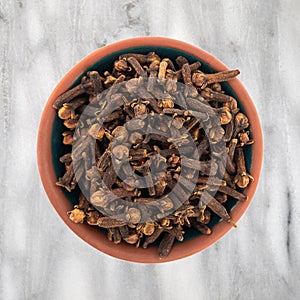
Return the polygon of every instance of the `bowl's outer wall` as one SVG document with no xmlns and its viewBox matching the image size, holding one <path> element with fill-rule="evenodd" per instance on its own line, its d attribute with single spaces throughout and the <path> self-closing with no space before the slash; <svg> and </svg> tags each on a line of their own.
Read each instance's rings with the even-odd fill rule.
<svg viewBox="0 0 300 300">
<path fill-rule="evenodd" d="M 75 224 L 68 219 L 66 213 L 77 202 L 79 190 L 77 189 L 70 194 L 55 185 L 56 179 L 64 174 L 64 167 L 59 161 L 60 156 L 71 151 L 71 146 L 62 146 L 61 133 L 65 130 L 62 122 L 56 115 L 52 105 L 55 100 L 60 94 L 79 83 L 83 75 L 89 70 L 97 70 L 101 72 L 112 69 L 113 61 L 121 54 L 130 52 L 139 53 L 157 52 L 162 57 L 168 57 L 173 60 L 180 55 L 186 56 L 190 62 L 198 61 L 202 64 L 201 68 L 204 72 L 211 73 L 228 69 L 225 65 L 209 54 L 202 50 L 186 43 L 172 39 L 156 37 L 146 37 L 144 38 L 136 38 L 115 43 L 97 50 L 78 63 L 59 83 L 51 95 L 46 105 L 40 124 L 38 140 L 38 162 L 41 178 L 46 192 L 52 204 L 67 225 L 79 236 L 96 248 L 115 257 L 136 262 L 153 263 L 170 261 L 185 257 L 205 249 L 220 238 L 231 229 L 231 225 L 220 221 L 219 217 L 214 217 L 209 225 L 214 227 L 212 235 L 208 236 L 199 235 L 195 230 L 187 233 L 185 241 L 174 246 L 169 256 L 163 260 L 158 259 L 155 247 L 147 249 L 137 249 L 128 244 L 115 245 L 108 241 L 101 230 L 82 224 Z M 246 210 L 254 194 L 258 181 L 262 162 L 263 144 L 260 122 L 252 100 L 238 79 L 234 79 L 228 83 L 222 83 L 223 90 L 238 100 L 240 109 L 249 116 L 251 134 L 256 143 L 252 146 L 247 146 L 245 155 L 247 168 L 256 179 L 245 191 L 250 199 L 244 203 L 238 203 L 232 198 L 226 203 L 226 208 L 230 210 L 235 206 L 231 213 L 233 219 L 237 221 Z"/>
</svg>

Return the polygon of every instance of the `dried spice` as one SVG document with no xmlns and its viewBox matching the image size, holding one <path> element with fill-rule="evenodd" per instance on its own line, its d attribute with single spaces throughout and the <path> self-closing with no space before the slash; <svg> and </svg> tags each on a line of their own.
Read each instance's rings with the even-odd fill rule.
<svg viewBox="0 0 300 300">
<path fill-rule="evenodd" d="M 236 188 L 246 188 L 253 179 L 246 169 L 244 148 L 253 143 L 249 129 L 249 121 L 246 115 L 239 111 L 237 100 L 224 92 L 220 83 L 231 80 L 239 74 L 238 70 L 225 71 L 211 74 L 204 73 L 199 62 L 190 63 L 187 58 L 179 55 L 174 62 L 169 58 L 162 58 L 154 52 L 146 54 L 129 53 L 123 54 L 114 62 L 112 70 L 105 71 L 101 76 L 97 70 L 90 71 L 82 78 L 80 84 L 60 95 L 53 104 L 66 129 L 62 134 L 62 144 L 73 149 L 59 158 L 65 168 L 65 174 L 58 179 L 57 185 L 71 192 L 82 178 L 85 179 L 77 204 L 67 215 L 75 223 L 85 223 L 106 229 L 108 239 L 116 244 L 124 242 L 145 248 L 154 243 L 158 243 L 158 254 L 160 258 L 166 257 L 170 252 L 175 240 L 182 242 L 187 231 L 194 230 L 206 235 L 213 234 L 213 229 L 209 227 L 213 215 L 217 215 L 224 221 L 236 226 L 224 204 L 232 198 L 238 201 L 247 201 L 247 196 Z M 145 134 L 138 132 L 147 128 L 155 131 Z M 94 153 L 95 163 L 91 160 Z M 110 106 L 116 108 L 110 112 Z M 85 115 L 85 122 L 80 117 Z M 154 119 L 157 114 L 159 122 Z M 148 217 L 151 221 L 144 222 Z"/>
</svg>

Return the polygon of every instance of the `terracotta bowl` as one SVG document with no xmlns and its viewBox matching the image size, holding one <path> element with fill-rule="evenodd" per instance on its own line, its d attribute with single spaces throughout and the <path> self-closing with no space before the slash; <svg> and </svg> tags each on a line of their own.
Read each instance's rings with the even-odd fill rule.
<svg viewBox="0 0 300 300">
<path fill-rule="evenodd" d="M 181 41 L 162 37 L 142 37 L 120 41 L 96 50 L 78 63 L 63 77 L 49 97 L 42 115 L 38 134 L 37 157 L 40 176 L 45 190 L 53 206 L 62 219 L 71 230 L 86 242 L 100 251 L 117 258 L 129 261 L 144 263 L 157 263 L 173 261 L 186 257 L 201 251 L 213 244 L 226 234 L 232 227 L 228 223 L 221 221 L 217 218 L 212 221 L 213 231 L 211 235 L 206 236 L 193 232 L 189 233 L 184 241 L 175 245 L 167 258 L 159 259 L 156 245 L 147 249 L 137 248 L 131 245 L 123 243 L 116 245 L 108 240 L 102 230 L 85 224 L 75 224 L 68 219 L 67 213 L 76 202 L 76 191 L 69 194 L 56 185 L 57 177 L 63 175 L 63 167 L 58 160 L 65 150 L 61 143 L 61 133 L 63 129 L 62 123 L 56 115 L 56 111 L 51 107 L 57 97 L 79 81 L 82 75 L 88 70 L 97 69 L 101 72 L 111 68 L 114 60 L 122 53 L 131 52 L 147 53 L 151 51 L 157 52 L 160 56 L 174 59 L 179 55 L 186 56 L 190 62 L 200 60 L 205 71 L 210 73 L 216 71 L 223 71 L 228 69 L 225 65 L 212 55 L 201 49 Z M 253 197 L 259 181 L 263 154 L 263 143 L 262 132 L 259 118 L 252 100 L 243 85 L 237 78 L 223 85 L 223 89 L 238 100 L 240 108 L 249 118 L 252 137 L 255 141 L 254 146 L 248 146 L 245 156 L 248 169 L 255 179 L 244 192 L 248 197 L 248 201 L 236 203 L 233 199 L 228 200 L 227 209 L 231 210 L 231 216 L 237 222 L 245 212 Z"/>
</svg>

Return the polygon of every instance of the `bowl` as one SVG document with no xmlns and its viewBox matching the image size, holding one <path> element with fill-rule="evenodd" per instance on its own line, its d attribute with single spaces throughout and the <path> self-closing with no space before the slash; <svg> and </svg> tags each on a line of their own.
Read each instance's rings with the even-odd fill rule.
<svg viewBox="0 0 300 300">
<path fill-rule="evenodd" d="M 92 69 L 97 69 L 102 72 L 112 67 L 114 61 L 119 55 L 127 52 L 146 53 L 154 51 L 163 57 L 169 57 L 173 59 L 179 55 L 185 56 L 192 62 L 199 60 L 202 64 L 202 68 L 209 73 L 228 70 L 226 66 L 211 54 L 195 46 L 178 40 L 162 37 L 140 37 L 119 41 L 101 48 L 88 55 L 73 67 L 61 80 L 57 85 L 50 96 L 43 111 L 38 132 L 37 151 L 37 159 L 41 180 L 49 200 L 65 224 L 78 236 L 86 242 L 100 251 L 114 257 L 128 261 L 143 263 L 157 263 L 168 262 L 184 258 L 201 251 L 212 245 L 226 234 L 233 226 L 218 219 L 214 219 L 210 225 L 213 226 L 212 234 L 208 236 L 190 233 L 183 242 L 174 245 L 169 255 L 165 259 L 160 259 L 157 254 L 157 247 L 153 246 L 146 249 L 136 247 L 123 243 L 116 245 L 108 240 L 105 235 L 100 229 L 84 224 L 76 224 L 69 220 L 66 212 L 71 210 L 76 202 L 76 190 L 71 193 L 66 192 L 56 185 L 57 178 L 63 174 L 63 167 L 59 162 L 59 157 L 65 153 L 61 141 L 60 134 L 64 129 L 61 121 L 57 116 L 55 110 L 52 106 L 56 98 L 71 87 L 78 84 L 83 74 Z M 243 192 L 248 196 L 247 202 L 237 202 L 231 198 L 226 208 L 231 210 L 230 214 L 235 221 L 239 220 L 245 212 L 254 196 L 259 180 L 263 155 L 263 141 L 260 120 L 253 102 L 241 82 L 236 78 L 226 83 L 221 84 L 224 90 L 237 99 L 242 112 L 246 113 L 249 119 L 251 135 L 255 143 L 247 148 L 245 155 L 247 168 L 255 179 Z"/>
</svg>

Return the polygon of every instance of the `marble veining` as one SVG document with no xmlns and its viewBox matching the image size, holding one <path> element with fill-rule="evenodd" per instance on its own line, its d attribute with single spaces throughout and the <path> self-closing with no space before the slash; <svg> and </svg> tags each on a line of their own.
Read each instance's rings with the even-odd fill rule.
<svg viewBox="0 0 300 300">
<path fill-rule="evenodd" d="M 299 152 L 300 146 L 300 105 L 298 93 L 300 82 L 300 31 L 299 22 L 300 4 L 298 0 L 233 1 L 164 0 L 160 1 L 136 0 L 95 1 L 21 0 L 0 0 L 0 59 L 1 63 L 0 80 L 0 193 L 1 207 L 0 230 L 0 299 L 184 299 L 299 299 L 300 295 L 300 184 Z M 106 44 L 125 38 L 146 35 L 160 35 L 180 39 L 200 47 L 214 54 L 230 67 L 241 69 L 240 78 L 252 96 L 262 121 L 265 143 L 265 158 L 260 184 L 252 204 L 246 214 L 238 224 L 239 228 L 232 231 L 216 244 L 203 252 L 176 262 L 159 265 L 145 265 L 125 262 L 110 257 L 97 251 L 75 236 L 62 222 L 48 201 L 40 182 L 36 162 L 36 138 L 40 116 L 49 94 L 63 75 L 77 62 L 92 51 Z"/>
</svg>

